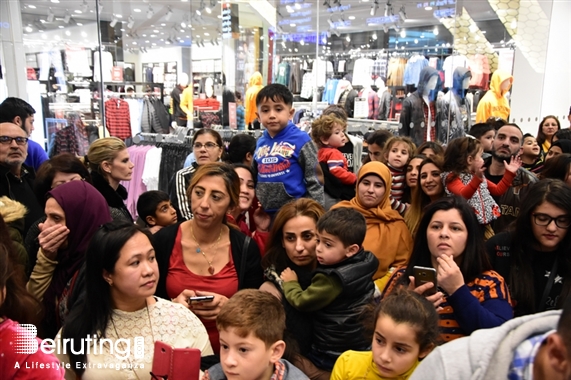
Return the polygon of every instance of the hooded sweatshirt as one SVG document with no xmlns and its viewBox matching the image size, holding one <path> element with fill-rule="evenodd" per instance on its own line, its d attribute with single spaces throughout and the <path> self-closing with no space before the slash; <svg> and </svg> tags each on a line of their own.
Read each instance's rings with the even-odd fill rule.
<svg viewBox="0 0 571 380">
<path fill-rule="evenodd" d="M 437 103 L 439 125 L 438 130 L 437 139 L 446 145 L 452 139 L 460 137 L 464 137 L 471 127 L 471 119 L 472 105 L 470 101 L 464 97 L 463 82 L 465 78 L 471 78 L 471 74 L 470 70 L 464 67 L 458 67 L 454 70 L 453 77 L 453 86 L 451 90 L 441 98 Z"/>
<path fill-rule="evenodd" d="M 510 106 L 508 101 L 504 95 L 508 90 L 502 91 L 501 88 L 501 84 L 506 80 L 510 80 L 510 88 L 514 78 L 508 72 L 501 70 L 497 70 L 493 74 L 491 80 L 490 89 L 482 98 L 478 104 L 476 118 L 476 123 L 483 123 L 490 117 L 500 117 L 505 120 L 508 120 L 510 113 Z"/>
<path fill-rule="evenodd" d="M 248 88 L 245 95 L 245 124 L 248 125 L 250 124 L 257 118 L 256 113 L 256 98 L 259 92 L 263 88 L 262 81 L 262 76 L 260 72 L 255 72 L 250 79 Z"/>
<path fill-rule="evenodd" d="M 418 89 L 403 101 L 402 110 L 400 117 L 400 123 L 402 123 L 402 128 L 399 134 L 402 136 L 409 136 L 418 147 L 420 145 L 427 140 L 427 117 L 424 115 L 428 115 L 425 102 L 423 98 L 423 94 L 426 86 L 432 77 L 438 77 L 438 71 L 428 65 L 421 71 L 419 79 Z M 435 113 L 432 91 L 429 95 L 430 106 L 432 105 L 430 112 L 430 122 L 434 121 L 436 116 Z M 436 122 L 435 126 L 438 126 L 438 122 Z M 438 136 L 438 130 L 435 135 Z"/>
<path fill-rule="evenodd" d="M 22 204 L 7 197 L 5 196 L 0 197 L 0 215 L 6 224 L 8 229 L 8 232 L 18 255 L 19 264 L 26 266 L 28 261 L 28 256 L 23 244 L 24 218 L 27 211 L 26 207 Z"/>
<path fill-rule="evenodd" d="M 461 379 L 480 380 L 507 379 L 510 366 L 512 362 L 515 349 L 524 341 L 531 337 L 543 334 L 551 330 L 556 329 L 561 311 L 557 310 L 525 316 L 511 320 L 496 328 L 477 330 L 471 336 L 458 339 L 438 347 L 423 360 L 413 374 L 410 380 L 431 380 L 436 377 L 441 380 L 457 380 Z"/>
</svg>

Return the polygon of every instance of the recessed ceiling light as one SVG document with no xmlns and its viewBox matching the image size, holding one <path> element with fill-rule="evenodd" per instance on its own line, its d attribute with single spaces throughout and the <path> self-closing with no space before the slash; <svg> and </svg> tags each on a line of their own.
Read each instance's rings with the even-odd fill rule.
<svg viewBox="0 0 571 380">
<path fill-rule="evenodd" d="M 59 25 L 58 28 L 62 29 L 65 27 L 63 25 Z"/>
<path fill-rule="evenodd" d="M 74 13 L 78 14 L 82 14 L 82 11 L 80 10 L 74 10 Z"/>
<path fill-rule="evenodd" d="M 72 35 L 70 34 L 72 33 L 68 30 L 64 33 L 68 36 Z"/>
<path fill-rule="evenodd" d="M 29 26 L 28 26 L 24 29 L 29 33 L 31 33 L 33 30 L 33 28 Z"/>
<path fill-rule="evenodd" d="M 154 33 L 159 33 L 159 30 L 153 30 Z"/>
<path fill-rule="evenodd" d="M 135 41 L 132 42 L 133 45 L 137 45 L 137 42 Z"/>
<path fill-rule="evenodd" d="M 157 37 L 155 36 L 157 35 L 153 34 L 149 36 L 152 38 Z"/>
<path fill-rule="evenodd" d="M 349 16 L 348 19 L 350 20 L 354 20 L 355 18 L 355 16 Z"/>
<path fill-rule="evenodd" d="M 77 26 L 83 26 L 83 24 L 81 23 L 77 23 Z"/>
<path fill-rule="evenodd" d="M 426 8 L 425 6 L 425 10 L 429 11 L 433 9 L 431 6 L 427 6 Z"/>
<path fill-rule="evenodd" d="M 144 34 L 141 36 L 145 37 L 148 35 Z"/>
<path fill-rule="evenodd" d="M 152 43 L 152 46 L 156 46 L 156 43 Z"/>
<path fill-rule="evenodd" d="M 28 8 L 32 9 L 36 9 L 36 6 L 31 4 L 27 6 L 29 7 Z"/>
<path fill-rule="evenodd" d="M 57 0 L 51 0 L 52 3 L 58 3 L 61 1 Z"/>
<path fill-rule="evenodd" d="M 290 26 L 290 27 L 294 27 L 297 25 L 295 23 L 291 23 Z"/>
<path fill-rule="evenodd" d="M 166 24 L 164 23 L 162 23 L 161 26 L 166 26 Z"/>
<path fill-rule="evenodd" d="M 119 29 L 123 32 L 125 32 L 125 29 Z"/>
<path fill-rule="evenodd" d="M 139 13 L 141 12 L 141 9 L 136 8 L 135 7 L 134 12 Z"/>
<path fill-rule="evenodd" d="M 147 40 L 146 39 L 145 43 L 149 43 L 151 41 Z"/>
<path fill-rule="evenodd" d="M 87 33 L 85 32 L 81 32 L 81 36 L 85 38 L 86 36 L 87 38 Z"/>
<path fill-rule="evenodd" d="M 209 36 L 210 34 L 206 32 L 204 32 L 205 37 L 206 36 Z"/>
</svg>

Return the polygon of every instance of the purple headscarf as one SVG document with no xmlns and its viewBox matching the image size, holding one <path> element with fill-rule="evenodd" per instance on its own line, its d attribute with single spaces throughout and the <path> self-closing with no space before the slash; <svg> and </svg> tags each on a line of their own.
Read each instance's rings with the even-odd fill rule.
<svg viewBox="0 0 571 380">
<path fill-rule="evenodd" d="M 57 259 L 58 263 L 54 272 L 50 285 L 46 291 L 43 301 L 46 313 L 46 322 L 53 327 L 53 323 L 57 321 L 56 300 L 59 300 L 67 284 L 81 267 L 84 262 L 86 249 L 92 237 L 100 226 L 112 220 L 107 203 L 99 191 L 85 181 L 70 181 L 48 192 L 48 198 L 53 197 L 65 213 L 66 226 L 69 230 L 67 241 L 67 248 L 58 250 Z"/>
</svg>

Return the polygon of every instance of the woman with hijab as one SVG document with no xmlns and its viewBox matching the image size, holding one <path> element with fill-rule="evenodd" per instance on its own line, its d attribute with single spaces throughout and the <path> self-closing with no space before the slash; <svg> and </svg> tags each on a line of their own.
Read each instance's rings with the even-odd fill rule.
<svg viewBox="0 0 571 380">
<path fill-rule="evenodd" d="M 91 185 L 84 181 L 70 181 L 48 192 L 45 209 L 46 221 L 39 225 L 41 233 L 38 237 L 40 248 L 37 256 L 37 260 L 27 285 L 28 292 L 44 303 L 46 316 L 44 322 L 46 336 L 53 337 L 62 324 L 68 312 L 68 298 L 72 293 L 77 275 L 84 261 L 85 251 L 92 236 L 101 225 L 111 221 L 111 217 L 107 203 L 101 194 Z"/>
<path fill-rule="evenodd" d="M 355 198 L 349 201 L 341 201 L 331 208 L 346 207 L 354 208 L 365 217 L 367 224 L 367 231 L 363 244 L 363 248 L 372 252 L 379 261 L 379 267 L 373 278 L 379 290 L 383 289 L 385 284 L 388 279 L 387 275 L 390 268 L 406 265 L 412 250 L 412 238 L 402 216 L 396 211 L 391 208 L 391 203 L 389 198 L 392 181 L 391 173 L 386 165 L 377 161 L 371 161 L 360 168 L 358 175 Z"/>
</svg>

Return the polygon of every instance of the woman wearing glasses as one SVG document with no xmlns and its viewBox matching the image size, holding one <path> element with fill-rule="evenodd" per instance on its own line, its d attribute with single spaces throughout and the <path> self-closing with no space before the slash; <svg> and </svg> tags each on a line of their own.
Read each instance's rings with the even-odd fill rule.
<svg viewBox="0 0 571 380">
<path fill-rule="evenodd" d="M 560 308 L 570 294 L 571 280 L 571 259 L 569 255 L 571 248 L 571 236 L 568 232 L 571 225 L 571 188 L 559 179 L 544 179 L 532 186 L 522 204 L 518 217 L 510 230 L 496 235 L 485 243 L 493 269 L 503 276 L 509 286 L 513 301 L 515 317 Z"/>
<path fill-rule="evenodd" d="M 193 152 L 195 159 L 191 166 L 181 169 L 175 174 L 173 182 L 170 187 L 170 197 L 174 207 L 178 212 L 178 220 L 188 220 L 192 218 L 192 213 L 189 199 L 187 196 L 187 189 L 195 172 L 198 167 L 206 163 L 220 161 L 224 152 L 224 147 L 222 139 L 219 133 L 211 129 L 200 129 L 193 135 Z"/>
</svg>

